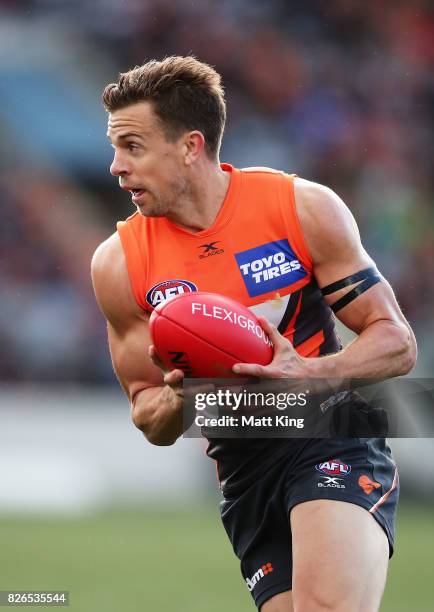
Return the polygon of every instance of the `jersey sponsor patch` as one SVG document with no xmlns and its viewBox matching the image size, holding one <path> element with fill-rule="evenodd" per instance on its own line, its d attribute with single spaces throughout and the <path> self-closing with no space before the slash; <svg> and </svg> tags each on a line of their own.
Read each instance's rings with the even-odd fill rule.
<svg viewBox="0 0 434 612">
<path fill-rule="evenodd" d="M 154 308 L 163 302 L 178 295 L 186 293 L 198 291 L 197 286 L 192 282 L 185 280 L 174 279 L 161 282 L 155 285 L 147 292 L 146 299 L 149 305 Z"/>
<path fill-rule="evenodd" d="M 289 286 L 305 277 L 307 273 L 291 247 L 287 239 L 272 242 L 235 254 L 236 260 L 246 287 L 250 297 L 254 297 Z"/>
<path fill-rule="evenodd" d="M 268 562 L 260 567 L 251 578 L 246 578 L 246 583 L 249 591 L 251 592 L 257 583 L 268 574 L 273 571 L 273 567 L 271 562 Z"/>
<path fill-rule="evenodd" d="M 314 467 L 319 471 L 330 476 L 348 476 L 351 471 L 351 466 L 342 462 L 338 459 L 331 459 L 318 464 Z"/>
</svg>

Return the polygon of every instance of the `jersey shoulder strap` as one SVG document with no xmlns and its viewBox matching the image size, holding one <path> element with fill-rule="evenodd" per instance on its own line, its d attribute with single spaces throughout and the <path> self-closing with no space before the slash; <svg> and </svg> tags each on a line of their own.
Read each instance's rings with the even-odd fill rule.
<svg viewBox="0 0 434 612">
<path fill-rule="evenodd" d="M 137 211 L 124 221 L 117 222 L 117 229 L 126 259 L 126 263 L 133 294 L 139 306 L 146 310 L 149 309 L 146 302 L 147 259 L 145 255 L 141 238 L 144 229 L 143 224 L 144 219 Z"/>
<path fill-rule="evenodd" d="M 298 176 L 294 174 L 289 175 L 282 172 L 281 188 L 283 192 L 282 198 L 284 209 L 284 217 L 286 221 L 286 228 L 288 236 L 306 270 L 312 272 L 313 266 L 313 260 L 306 242 L 297 211 L 295 197 L 294 180 Z"/>
</svg>

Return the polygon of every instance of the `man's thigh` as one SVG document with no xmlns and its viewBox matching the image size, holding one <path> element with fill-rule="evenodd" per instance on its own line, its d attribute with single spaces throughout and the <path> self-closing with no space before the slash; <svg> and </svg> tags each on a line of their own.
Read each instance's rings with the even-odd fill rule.
<svg viewBox="0 0 434 612">
<path fill-rule="evenodd" d="M 389 552 L 389 545 L 385 532 L 369 512 L 357 505 L 341 501 L 323 499 L 304 502 L 297 505 L 292 509 L 290 516 L 292 535 L 293 569 L 293 583 L 292 598 L 295 612 L 329 610 L 336 612 L 378 612 L 386 580 Z M 264 612 L 275 612 L 271 607 L 269 611 L 264 608 Z"/>
</svg>

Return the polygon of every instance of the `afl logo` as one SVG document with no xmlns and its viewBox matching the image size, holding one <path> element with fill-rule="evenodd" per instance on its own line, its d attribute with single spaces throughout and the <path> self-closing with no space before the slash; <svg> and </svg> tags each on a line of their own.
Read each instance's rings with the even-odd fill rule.
<svg viewBox="0 0 434 612">
<path fill-rule="evenodd" d="M 325 474 L 333 476 L 348 476 L 351 471 L 351 466 L 348 464 L 346 464 L 337 459 L 333 459 L 318 464 L 314 467 L 319 471 Z"/>
<path fill-rule="evenodd" d="M 155 285 L 147 292 L 146 301 L 154 308 L 164 301 L 181 294 L 197 291 L 198 289 L 194 283 L 184 280 L 174 279 L 172 280 L 164 281 Z"/>
</svg>

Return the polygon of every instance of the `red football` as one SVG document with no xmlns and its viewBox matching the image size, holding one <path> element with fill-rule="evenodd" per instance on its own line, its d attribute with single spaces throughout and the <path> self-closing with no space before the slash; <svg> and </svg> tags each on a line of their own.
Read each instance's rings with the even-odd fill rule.
<svg viewBox="0 0 434 612">
<path fill-rule="evenodd" d="M 186 376 L 200 378 L 227 378 L 236 376 L 232 371 L 232 366 L 239 362 L 267 365 L 271 362 L 273 354 L 272 345 L 267 335 L 259 324 L 256 315 L 243 305 L 237 301 L 218 294 L 205 292 L 193 292 L 180 295 L 165 301 L 155 308 L 150 318 L 150 334 L 158 354 L 167 367 L 184 370 Z"/>
</svg>

